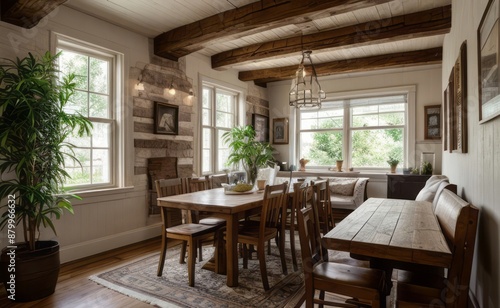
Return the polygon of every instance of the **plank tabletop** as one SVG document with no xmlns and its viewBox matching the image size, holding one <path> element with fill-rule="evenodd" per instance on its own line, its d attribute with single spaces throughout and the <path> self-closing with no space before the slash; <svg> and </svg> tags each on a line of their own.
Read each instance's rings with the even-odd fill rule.
<svg viewBox="0 0 500 308">
<path fill-rule="evenodd" d="M 407 200 L 393 199 L 370 198 L 352 213 L 339 223 L 328 233 L 323 238 L 323 244 L 329 249 L 340 250 L 367 256 L 399 261 L 446 267 L 450 265 L 452 256 L 438 222 L 432 210 L 432 204 L 428 202 Z"/>
</svg>

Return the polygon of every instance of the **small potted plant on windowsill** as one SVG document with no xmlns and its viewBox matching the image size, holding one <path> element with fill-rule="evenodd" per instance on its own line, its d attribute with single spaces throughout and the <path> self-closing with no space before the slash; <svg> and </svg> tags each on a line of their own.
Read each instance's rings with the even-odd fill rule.
<svg viewBox="0 0 500 308">
<path fill-rule="evenodd" d="M 0 200 L 5 200 L 1 207 L 6 209 L 0 220 L 0 228 L 9 230 L 8 246 L 2 250 L 0 262 L 0 276 L 7 292 L 8 298 L 15 301 L 30 301 L 46 297 L 54 292 L 59 272 L 59 245 L 57 241 L 44 241 L 39 238 L 41 228 L 48 227 L 55 233 L 52 218 L 59 219 L 65 210 L 73 212 L 69 198 L 77 196 L 62 193 L 62 185 L 69 176 L 64 167 L 65 162 L 73 160 L 78 162 L 72 151 L 74 146 L 65 140 L 72 134 L 81 136 L 88 135 L 92 126 L 89 120 L 79 114 L 68 113 L 65 107 L 75 90 L 74 76 L 68 76 L 58 82 L 58 72 L 55 61 L 57 57 L 48 52 L 40 58 L 34 56 L 30 53 L 27 57 L 0 65 L 0 173 L 2 177 L 0 184 Z M 14 233 L 18 224 L 22 225 L 22 232 Z M 15 263 L 15 273 L 9 266 Z M 24 242 L 19 241 L 23 234 Z"/>
<path fill-rule="evenodd" d="M 398 164 L 399 164 L 399 160 L 397 158 L 393 157 L 389 157 L 389 160 L 388 158 L 387 162 L 390 166 L 391 170 L 391 173 L 396 173 L 396 169 Z"/>
</svg>

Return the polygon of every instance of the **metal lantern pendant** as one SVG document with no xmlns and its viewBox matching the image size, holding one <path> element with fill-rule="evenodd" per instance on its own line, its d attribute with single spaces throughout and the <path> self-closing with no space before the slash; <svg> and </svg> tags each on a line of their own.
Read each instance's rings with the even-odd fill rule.
<svg viewBox="0 0 500 308">
<path fill-rule="evenodd" d="M 310 56 L 313 51 L 303 51 L 302 59 L 295 74 L 295 78 L 293 79 L 291 89 L 289 93 L 289 105 L 298 108 L 321 108 L 321 101 L 326 98 L 326 93 L 322 90 L 318 81 L 316 72 Z M 306 71 L 306 67 L 311 69 L 309 73 Z"/>
</svg>

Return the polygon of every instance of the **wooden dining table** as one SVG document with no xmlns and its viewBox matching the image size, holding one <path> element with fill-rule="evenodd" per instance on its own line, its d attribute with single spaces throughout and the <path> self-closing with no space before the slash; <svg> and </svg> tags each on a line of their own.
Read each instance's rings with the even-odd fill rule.
<svg viewBox="0 0 500 308">
<path fill-rule="evenodd" d="M 322 243 L 326 248 L 335 250 L 346 251 L 352 254 L 398 262 L 403 262 L 421 264 L 447 268 L 451 265 L 452 255 L 432 208 L 431 202 L 394 199 L 370 198 L 323 236 Z"/>
<path fill-rule="evenodd" d="M 156 199 L 158 206 L 187 210 L 201 211 L 210 213 L 210 216 L 219 217 L 226 220 L 226 260 L 227 286 L 234 287 L 238 286 L 238 256 L 237 252 L 238 236 L 238 220 L 260 212 L 263 204 L 263 191 L 257 192 L 234 194 L 224 194 L 224 188 L 217 188 L 197 192 L 170 196 Z"/>
</svg>

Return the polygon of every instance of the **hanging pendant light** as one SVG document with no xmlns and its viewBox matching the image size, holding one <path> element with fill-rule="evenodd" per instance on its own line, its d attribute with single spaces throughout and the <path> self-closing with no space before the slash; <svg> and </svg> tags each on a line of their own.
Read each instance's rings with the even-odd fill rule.
<svg viewBox="0 0 500 308">
<path fill-rule="evenodd" d="M 291 89 L 289 93 L 289 105 L 298 108 L 321 108 L 321 101 L 326 98 L 326 93 L 322 90 L 318 81 L 316 72 L 310 56 L 313 51 L 303 51 L 302 59 L 295 74 L 295 78 L 293 79 Z M 306 67 L 310 67 L 310 75 L 306 71 Z"/>
</svg>

